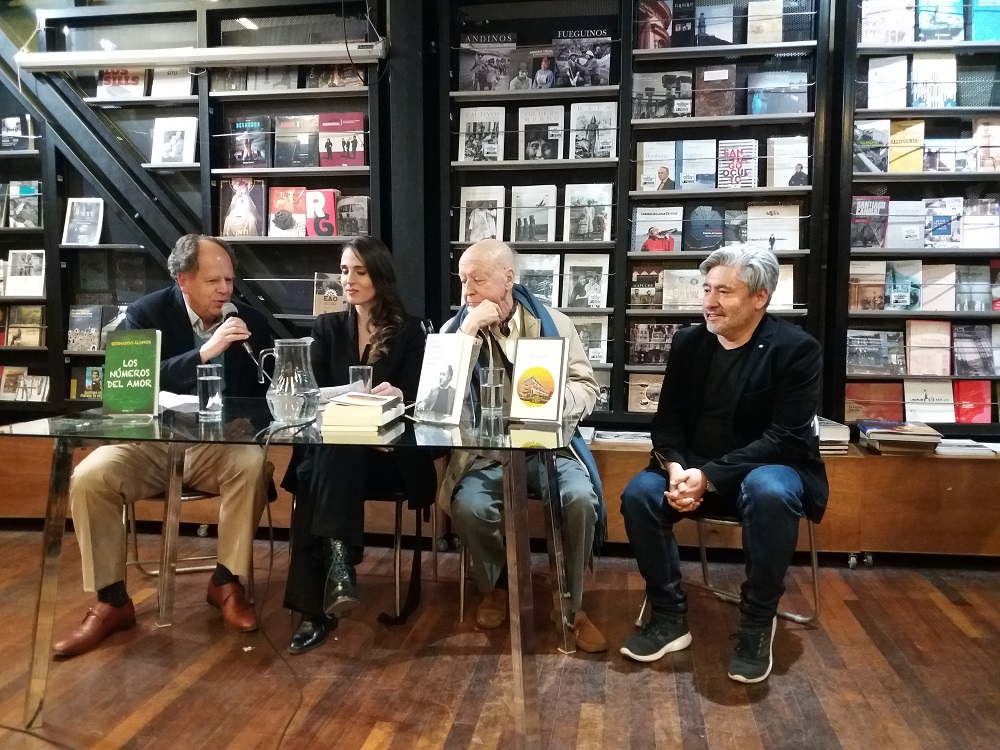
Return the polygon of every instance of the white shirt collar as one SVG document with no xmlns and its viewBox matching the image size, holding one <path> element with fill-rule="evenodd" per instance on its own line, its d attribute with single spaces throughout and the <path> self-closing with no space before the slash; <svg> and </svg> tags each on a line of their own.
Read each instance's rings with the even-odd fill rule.
<svg viewBox="0 0 1000 750">
<path fill-rule="evenodd" d="M 192 328 L 195 334 L 201 338 L 208 340 L 222 322 L 221 315 L 218 321 L 213 324 L 206 329 L 201 318 L 191 307 L 188 301 L 187 296 L 182 293 L 182 298 L 184 302 Z"/>
</svg>

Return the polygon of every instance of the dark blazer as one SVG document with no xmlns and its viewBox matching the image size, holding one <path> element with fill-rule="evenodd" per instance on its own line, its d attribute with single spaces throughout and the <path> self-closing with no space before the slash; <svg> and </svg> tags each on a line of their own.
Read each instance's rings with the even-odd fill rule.
<svg viewBox="0 0 1000 750">
<path fill-rule="evenodd" d="M 803 480 L 805 514 L 816 523 L 823 517 L 829 493 L 825 467 L 819 456 L 819 441 L 812 423 L 817 412 L 821 369 L 821 350 L 817 340 L 798 328 L 767 313 L 754 332 L 740 367 L 740 387 L 730 394 L 733 410 L 733 431 L 740 448 L 699 467 L 722 495 L 737 496 L 744 477 L 758 466 L 779 464 L 793 467 Z M 707 375 L 718 340 L 703 324 L 679 330 L 673 338 L 658 407 L 651 426 L 653 447 L 666 459 L 688 468 L 694 466 L 688 443 L 702 406 Z M 660 469 L 654 455 L 649 468 Z"/>
<path fill-rule="evenodd" d="M 387 352 L 375 362 L 362 361 L 358 347 L 357 318 L 354 308 L 350 306 L 347 311 L 320 315 L 315 321 L 312 334 L 314 340 L 311 351 L 313 371 L 320 387 L 343 385 L 348 382 L 350 366 L 371 364 L 373 369 L 372 386 L 387 382 L 402 390 L 406 402 L 415 402 L 426 338 L 419 320 L 414 317 L 408 317 L 403 326 L 387 343 Z"/>
<path fill-rule="evenodd" d="M 139 298 L 127 308 L 125 320 L 121 325 L 126 329 L 157 329 L 161 331 L 160 388 L 173 393 L 192 395 L 196 392 L 196 365 L 201 364 L 199 350 L 180 288 L 175 285 Z M 226 384 L 225 396 L 240 397 L 264 396 L 268 385 L 257 383 L 257 367 L 241 345 L 232 345 L 224 353 L 224 376 Z M 240 317 L 251 332 L 250 345 L 255 353 L 272 346 L 272 337 L 265 317 L 248 306 L 234 300 Z"/>
</svg>

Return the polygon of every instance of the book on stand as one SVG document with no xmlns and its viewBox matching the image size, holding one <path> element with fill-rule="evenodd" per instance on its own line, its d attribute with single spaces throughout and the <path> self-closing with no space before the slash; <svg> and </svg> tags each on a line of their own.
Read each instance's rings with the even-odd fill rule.
<svg viewBox="0 0 1000 750">
<path fill-rule="evenodd" d="M 563 308 L 606 308 L 608 300 L 609 266 L 609 256 L 600 254 L 567 254 L 564 258 L 564 270 L 563 275 L 566 280 L 563 290 Z"/>
<path fill-rule="evenodd" d="M 930 264 L 924 263 L 922 267 L 921 309 L 925 311 L 956 311 L 956 264 Z"/>
<path fill-rule="evenodd" d="M 953 374 L 957 377 L 992 377 L 996 375 L 993 360 L 992 337 L 990 324 L 962 324 L 956 323 L 952 325 L 953 357 Z"/>
<path fill-rule="evenodd" d="M 480 343 L 478 338 L 459 333 L 449 334 L 429 334 L 427 338 L 418 386 L 414 416 L 418 421 L 435 422 L 458 425 L 472 376 L 473 359 L 478 354 Z"/>
<path fill-rule="evenodd" d="M 695 69 L 696 80 L 694 92 L 694 113 L 696 117 L 721 116 L 731 116 L 736 114 L 735 104 L 736 98 L 736 65 L 723 65 L 722 66 L 702 67 Z"/>
<path fill-rule="evenodd" d="M 93 246 L 99 244 L 103 225 L 104 209 L 104 201 L 100 198 L 68 198 L 62 240 L 62 244 Z"/>
<path fill-rule="evenodd" d="M 12 366 L 8 365 L 0 369 L 0 401 L 15 401 L 23 379 L 28 376 L 28 368 L 20 366 Z"/>
<path fill-rule="evenodd" d="M 109 333 L 105 352 L 102 412 L 109 415 L 158 415 L 161 332 L 155 329 L 139 329 L 135 330 L 117 330 Z"/>
<path fill-rule="evenodd" d="M 513 242 L 554 242 L 555 236 L 557 189 L 555 185 L 528 185 L 526 186 L 513 186 L 511 192 L 511 224 L 507 238 Z"/>
<path fill-rule="evenodd" d="M 18 181 L 12 180 L 8 185 L 7 226 L 14 228 L 37 228 L 42 226 L 42 215 L 40 209 L 40 196 L 41 185 L 40 181 Z"/>
<path fill-rule="evenodd" d="M 252 68 L 248 68 L 247 81 L 247 90 L 256 91 L 267 91 L 294 90 L 298 88 L 298 71 L 297 66 L 289 65 L 274 65 Z"/>
<path fill-rule="evenodd" d="M 366 195 L 351 195 L 349 196 L 340 196 L 336 202 L 337 223 L 339 234 L 347 236 L 369 235 L 369 218 L 370 198 Z"/>
<path fill-rule="evenodd" d="M 211 68 L 211 90 L 213 93 L 243 91 L 247 91 L 248 71 L 248 67 L 227 67 L 223 68 Z"/>
<path fill-rule="evenodd" d="M 968 248 L 1000 248 L 1000 205 L 996 198 L 984 198 L 974 199 L 970 198 L 964 200 L 962 222 L 962 246 Z"/>
<path fill-rule="evenodd" d="M 663 265 L 637 262 L 632 264 L 631 273 L 631 281 L 629 291 L 629 306 L 634 308 L 649 309 L 662 309 L 663 299 Z"/>
<path fill-rule="evenodd" d="M 560 256 L 556 254 L 526 253 L 518 253 L 515 257 L 515 282 L 524 285 L 536 297 L 545 304 L 551 307 L 558 307 L 560 299 L 561 278 L 560 271 Z"/>
<path fill-rule="evenodd" d="M 758 184 L 758 143 L 756 139 L 740 139 L 736 140 L 718 140 L 717 175 L 717 187 L 729 189 L 756 188 Z"/>
<path fill-rule="evenodd" d="M 673 7 L 674 11 L 671 30 L 672 46 L 677 47 L 696 47 L 695 25 L 696 17 L 696 5 L 695 0 L 674 0 Z"/>
<path fill-rule="evenodd" d="M 903 421 L 903 387 L 901 382 L 852 382 L 845 385 L 845 421 L 850 423 L 862 420 L 878 420 Z"/>
<path fill-rule="evenodd" d="M 886 45 L 907 43 L 915 41 L 915 0 L 861 0 L 861 42 L 868 44 Z"/>
<path fill-rule="evenodd" d="M 738 209 L 726 208 L 724 216 L 723 243 L 724 246 L 738 245 L 746 244 L 749 238 L 748 225 L 748 211 L 745 209 Z"/>
<path fill-rule="evenodd" d="M 774 44 L 783 42 L 783 0 L 750 0 L 747 7 L 747 44 Z"/>
<path fill-rule="evenodd" d="M 192 86 L 193 76 L 187 67 L 168 67 L 160 68 L 153 68 L 150 89 L 150 97 L 161 98 L 178 98 L 190 96 L 192 92 Z"/>
<path fill-rule="evenodd" d="M 146 82 L 146 70 L 141 68 L 116 68 L 102 70 L 99 75 L 96 92 L 96 98 L 100 100 L 121 99 L 137 99 L 145 96 Z"/>
<path fill-rule="evenodd" d="M 10 250 L 8 254 L 7 275 L 5 286 L 5 295 L 12 297 L 43 297 L 45 293 L 45 250 Z"/>
<path fill-rule="evenodd" d="M 971 29 L 971 41 L 1000 41 L 1000 7 L 995 0 L 969 0 Z"/>
<path fill-rule="evenodd" d="M 885 247 L 895 249 L 924 248 L 925 209 L 923 200 L 910 201 L 890 199 L 886 234 Z"/>
<path fill-rule="evenodd" d="M 671 36 L 672 8 L 673 0 L 639 0 L 637 11 L 637 26 L 636 49 L 656 49 L 669 48 L 671 44 Z"/>
<path fill-rule="evenodd" d="M 228 164 L 229 168 L 250 167 L 272 167 L 272 118 L 266 115 L 258 115 L 228 119 L 229 135 L 229 157 Z"/>
<path fill-rule="evenodd" d="M 753 115 L 776 114 L 794 114 L 809 112 L 807 73 L 803 71 L 769 71 L 769 72 L 749 74 L 747 85 L 747 114 Z"/>
<path fill-rule="evenodd" d="M 925 320 L 910 319 L 906 321 L 907 359 L 907 375 L 943 377 L 950 377 L 952 370 L 952 333 L 951 324 L 947 321 Z"/>
<path fill-rule="evenodd" d="M 35 150 L 32 118 L 27 114 L 4 115 L 0 120 L 0 152 L 13 151 Z"/>
<path fill-rule="evenodd" d="M 974 139 L 978 149 L 978 172 L 1000 171 L 1000 120 L 988 118 L 973 118 L 973 129 Z"/>
<path fill-rule="evenodd" d="M 957 62 L 954 54 L 938 53 L 916 53 L 912 55 L 910 78 L 911 82 L 910 106 L 916 108 L 940 108 L 957 106 Z"/>
<path fill-rule="evenodd" d="M 656 141 L 654 142 L 638 142 L 637 147 L 636 189 L 640 191 L 659 191 L 676 189 L 676 141 Z"/>
<path fill-rule="evenodd" d="M 318 117 L 318 162 L 320 167 L 365 166 L 365 125 L 363 112 L 336 112 L 334 113 L 321 113 Z"/>
<path fill-rule="evenodd" d="M 318 167 L 319 163 L 319 115 L 277 115 L 274 119 L 275 126 L 274 149 L 274 168 L 284 168 Z"/>
<path fill-rule="evenodd" d="M 921 260 L 889 260 L 886 264 L 885 299 L 885 309 L 910 310 L 920 310 L 921 301 L 922 265 Z"/>
<path fill-rule="evenodd" d="M 648 252 L 652 253 L 682 251 L 683 247 L 683 206 L 653 207 L 637 207 L 633 207 L 631 252 Z"/>
<path fill-rule="evenodd" d="M 365 85 L 360 76 L 358 67 L 351 63 L 341 64 L 309 65 L 305 77 L 305 89 L 322 89 L 348 87 L 359 87 Z"/>
<path fill-rule="evenodd" d="M 934 380 L 904 379 L 903 384 L 904 388 L 905 416 L 908 421 L 914 421 L 936 423 L 955 423 L 955 413 L 954 396 L 951 381 Z"/>
<path fill-rule="evenodd" d="M 704 277 L 698 269 L 666 268 L 662 274 L 663 297 L 662 308 L 666 310 L 700 310 L 702 305 Z"/>
<path fill-rule="evenodd" d="M 691 70 L 675 70 L 665 72 L 633 74 L 632 105 L 632 119 L 652 119 L 690 117 L 693 112 L 693 74 Z"/>
<path fill-rule="evenodd" d="M 887 57 L 874 57 L 869 59 L 867 90 L 867 102 L 870 108 L 873 104 L 879 108 L 903 109 L 908 106 L 909 61 L 907 56 L 902 55 Z"/>
<path fill-rule="evenodd" d="M 460 109 L 459 144 L 457 161 L 504 161 L 504 132 L 505 111 L 503 106 L 499 107 L 486 107 L 464 108 Z"/>
<path fill-rule="evenodd" d="M 858 173 L 882 173 L 887 172 L 890 120 L 856 120 L 854 124 L 853 147 L 853 170 Z"/>
<path fill-rule="evenodd" d="M 917 0 L 917 8 L 916 27 L 917 41 L 942 41 L 959 42 L 964 40 L 964 0 Z"/>
<path fill-rule="evenodd" d="M 734 23 L 734 5 L 730 3 L 720 5 L 698 4 L 695 9 L 696 21 L 696 46 L 715 46 L 733 43 Z"/>
<path fill-rule="evenodd" d="M 906 375 L 906 350 L 903 331 L 885 331 L 854 329 L 847 329 L 847 376 L 860 375 L 901 376 Z"/>
<path fill-rule="evenodd" d="M 890 122 L 888 149 L 888 172 L 922 172 L 924 167 L 924 120 L 901 120 Z"/>
<path fill-rule="evenodd" d="M 277 187 L 273 186 L 269 188 L 268 213 L 269 217 L 268 230 L 268 236 L 276 237 L 281 236 L 301 237 L 306 235 L 306 190 L 305 186 L 287 187 Z"/>
<path fill-rule="evenodd" d="M 317 316 L 323 314 L 340 312 L 346 310 L 348 306 L 346 297 L 343 290 L 340 273 L 316 272 L 314 276 L 314 285 L 312 315 Z"/>
<path fill-rule="evenodd" d="M 513 366 L 510 417 L 511 421 L 557 423 L 562 422 L 570 340 L 559 337 L 527 338 L 521 336 L 517 341 Z"/>
<path fill-rule="evenodd" d="M 340 191 L 332 188 L 325 188 L 321 189 L 306 189 L 305 194 L 305 236 L 314 236 L 319 237 L 339 235 L 339 229 L 338 225 L 339 215 L 338 207 Z"/>
<path fill-rule="evenodd" d="M 697 140 L 685 140 L 677 142 L 678 187 L 682 190 L 692 190 L 714 189 L 716 185 L 716 173 L 717 143 L 715 139 L 699 139 Z"/>
<path fill-rule="evenodd" d="M 849 271 L 849 310 L 884 310 L 885 292 L 886 260 L 851 260 Z"/>
<path fill-rule="evenodd" d="M 925 218 L 924 237 L 924 246 L 939 248 L 960 248 L 963 244 L 962 236 L 963 214 L 964 205 L 961 196 L 952 198 L 930 198 L 924 199 Z"/>
<path fill-rule="evenodd" d="M 987 380 L 955 380 L 953 384 L 955 406 L 956 422 L 960 424 L 987 424 L 992 422 L 991 383 Z"/>
<path fill-rule="evenodd" d="M 572 321 L 584 350 L 591 364 L 600 364 L 607 363 L 608 335 L 608 316 L 579 316 L 573 315 Z"/>
<path fill-rule="evenodd" d="M 666 365 L 674 334 L 681 328 L 682 324 L 642 323 L 632 323 L 630 327 L 627 365 L 636 366 L 653 366 Z"/>
<path fill-rule="evenodd" d="M 658 407 L 664 375 L 660 374 L 630 372 L 628 378 L 627 411 L 637 413 L 655 413 Z"/>
<path fill-rule="evenodd" d="M 779 204 L 775 205 L 748 205 L 747 210 L 747 242 L 758 247 L 766 247 L 772 251 L 788 251 L 800 249 L 800 225 L 799 206 L 795 204 Z"/>
<path fill-rule="evenodd" d="M 534 107 L 523 107 L 518 110 L 518 159 L 529 161 L 540 160 L 558 160 L 564 158 L 563 138 L 564 134 L 565 106 L 561 105 Z M 502 161 L 502 143 L 499 153 Z M 504 121 L 501 115 L 500 122 Z"/>
<path fill-rule="evenodd" d="M 767 154 L 767 187 L 798 187 L 810 185 L 809 170 L 809 139 L 805 136 L 786 136 L 784 137 L 769 137 L 766 142 Z"/>
<path fill-rule="evenodd" d="M 459 241 L 473 243 L 486 239 L 502 239 L 504 226 L 504 212 L 505 190 L 504 186 L 464 186 L 461 190 L 461 199 L 459 230 Z"/>
<path fill-rule="evenodd" d="M 222 226 L 221 236 L 230 237 L 245 237 L 264 236 L 266 226 L 265 221 L 265 197 L 263 180 L 256 180 L 251 177 L 233 177 L 220 181 L 220 214 Z"/>
<path fill-rule="evenodd" d="M 992 310 L 992 298 L 989 267 L 985 265 L 970 265 L 958 264 L 956 268 L 956 312 L 985 312 Z"/>
<path fill-rule="evenodd" d="M 194 164 L 198 137 L 198 117 L 157 117 L 154 121 L 150 162 L 154 164 Z"/>
<path fill-rule="evenodd" d="M 563 241 L 611 241 L 612 192 L 614 187 L 608 182 L 598 184 L 566 184 L 564 201 L 564 226 Z"/>
<path fill-rule="evenodd" d="M 711 205 L 702 204 L 684 206 L 685 222 L 683 240 L 684 248 L 688 250 L 705 251 L 711 251 L 721 247 L 725 236 L 725 207 L 718 205 Z"/>
<path fill-rule="evenodd" d="M 615 158 L 617 154 L 617 102 L 576 102 L 570 106 L 570 134 L 569 159 Z"/>
<path fill-rule="evenodd" d="M 851 238 L 851 247 L 885 247 L 885 242 L 890 200 L 888 196 L 853 196 L 852 201 Z"/>
<path fill-rule="evenodd" d="M 611 30 L 607 27 L 598 27 L 582 32 L 576 29 L 556 31 L 552 43 L 555 59 L 556 87 L 583 87 L 608 85 L 610 81 L 611 39 Z"/>
<path fill-rule="evenodd" d="M 463 34 L 460 38 L 458 82 L 458 91 L 505 91 L 509 89 L 511 56 L 516 46 L 516 34 L 507 32 L 499 33 Z"/>
</svg>

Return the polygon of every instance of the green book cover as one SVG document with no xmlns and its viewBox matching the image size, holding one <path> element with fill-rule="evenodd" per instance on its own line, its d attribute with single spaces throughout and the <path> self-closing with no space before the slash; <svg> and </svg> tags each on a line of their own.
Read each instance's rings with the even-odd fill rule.
<svg viewBox="0 0 1000 750">
<path fill-rule="evenodd" d="M 157 415 L 158 409 L 160 351 L 161 332 L 154 329 L 118 330 L 109 333 L 106 348 L 104 372 L 103 409 L 104 414 L 144 414 Z"/>
</svg>

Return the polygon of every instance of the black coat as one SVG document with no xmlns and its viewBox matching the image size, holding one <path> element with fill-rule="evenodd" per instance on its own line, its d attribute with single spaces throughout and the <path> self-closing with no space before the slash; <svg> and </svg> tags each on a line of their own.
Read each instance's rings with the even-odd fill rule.
<svg viewBox="0 0 1000 750">
<path fill-rule="evenodd" d="M 804 488 L 804 511 L 809 519 L 818 522 L 824 513 L 830 491 L 824 466 L 819 454 L 819 440 L 812 421 L 817 412 L 822 360 L 819 342 L 800 329 L 769 314 L 765 316 L 746 345 L 747 351 L 740 365 L 740 387 L 731 394 L 734 436 L 741 447 L 700 467 L 721 494 L 735 497 L 745 476 L 756 467 L 779 464 L 789 466 L 799 472 Z M 651 426 L 653 447 L 668 461 L 676 462 L 687 468 L 695 466 L 688 444 L 700 414 L 708 372 L 718 340 L 703 324 L 678 330 L 673 339 L 657 411 Z M 655 456 L 649 468 L 660 470 Z"/>
<path fill-rule="evenodd" d="M 176 285 L 146 295 L 132 303 L 127 309 L 125 319 L 121 326 L 125 329 L 156 329 L 161 331 L 160 389 L 174 393 L 192 395 L 196 393 L 196 366 L 202 364 L 199 353 L 200 343 L 196 340 L 180 288 Z M 258 383 L 256 366 L 241 345 L 232 345 L 224 353 L 224 374 L 227 397 L 244 397 L 263 396 L 268 385 Z M 272 337 L 265 317 L 248 306 L 234 300 L 239 316 L 245 323 L 251 334 L 249 342 L 255 353 L 272 346 Z"/>
</svg>

